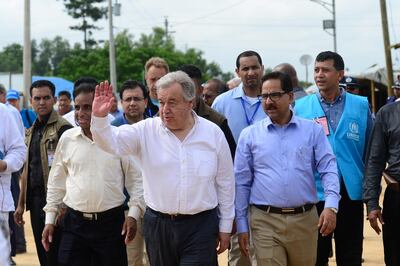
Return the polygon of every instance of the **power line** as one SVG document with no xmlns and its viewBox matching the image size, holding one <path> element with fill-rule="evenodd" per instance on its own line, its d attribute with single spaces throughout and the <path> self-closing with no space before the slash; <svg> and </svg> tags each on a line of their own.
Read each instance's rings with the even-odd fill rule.
<svg viewBox="0 0 400 266">
<path fill-rule="evenodd" d="M 220 13 L 237 6 L 242 4 L 250 0 L 243 0 L 238 2 L 237 2 L 231 5 L 220 9 L 215 11 L 198 17 L 188 20 L 180 22 L 178 22 L 174 25 L 178 25 L 190 23 L 194 21 L 206 18 L 214 15 Z"/>
</svg>

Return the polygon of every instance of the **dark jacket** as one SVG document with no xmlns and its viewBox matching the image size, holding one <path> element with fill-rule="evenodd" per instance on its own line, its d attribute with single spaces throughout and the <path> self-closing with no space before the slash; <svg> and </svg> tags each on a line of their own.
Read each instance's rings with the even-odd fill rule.
<svg viewBox="0 0 400 266">
<path fill-rule="evenodd" d="M 216 111 L 210 107 L 199 97 L 197 97 L 196 102 L 196 106 L 194 110 L 198 116 L 202 117 L 218 125 L 223 132 L 228 143 L 231 153 L 232 159 L 234 159 L 235 152 L 236 148 L 236 143 L 234 139 L 231 131 L 228 125 L 227 119 L 221 114 Z"/>
<path fill-rule="evenodd" d="M 380 183 L 381 183 L 382 172 L 384 171 L 400 183 L 400 102 L 395 102 L 381 108 L 377 114 L 374 126 L 370 135 L 366 158 L 366 169 L 365 174 L 363 200 L 367 205 L 368 213 L 371 211 L 379 208 L 379 196 L 381 189 Z"/>
</svg>

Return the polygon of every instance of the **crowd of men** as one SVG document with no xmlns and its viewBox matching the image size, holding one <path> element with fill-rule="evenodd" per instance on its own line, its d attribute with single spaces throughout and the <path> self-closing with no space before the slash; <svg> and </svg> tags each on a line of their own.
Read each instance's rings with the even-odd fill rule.
<svg viewBox="0 0 400 266">
<path fill-rule="evenodd" d="M 314 65 L 314 79 L 319 91 L 309 95 L 300 87 L 295 68 L 286 62 L 275 66 L 271 73 L 265 74 L 261 56 L 256 51 L 245 51 L 236 56 L 236 78 L 228 83 L 215 78 L 205 81 L 199 68 L 188 63 L 171 72 L 164 58 L 151 57 L 144 66 L 146 84 L 133 80 L 126 80 L 119 89 L 119 102 L 115 89 L 106 81 L 101 83 L 90 77 L 82 77 L 75 81 L 72 95 L 67 91 L 56 92 L 54 84 L 46 80 L 34 81 L 30 87 L 30 103 L 34 111 L 20 108 L 18 91 L 0 88 L 0 247 L 0 265 L 14 264 L 12 257 L 26 250 L 23 232 L 23 213 L 28 210 L 40 265 L 208 265 L 218 265 L 217 255 L 229 250 L 228 263 L 235 266 L 259 265 L 326 266 L 335 242 L 336 265 L 347 266 L 362 265 L 364 202 L 367 207 L 367 216 L 372 228 L 379 234 L 382 223 L 385 265 L 400 265 L 400 228 L 400 122 L 399 81 L 393 87 L 395 95 L 374 117 L 366 97 L 362 97 L 356 79 L 344 76 L 344 60 L 339 54 L 328 51 L 318 53 Z M 379 204 L 382 175 L 387 183 L 382 210 Z M 58 95 L 58 110 L 54 109 Z"/>
</svg>

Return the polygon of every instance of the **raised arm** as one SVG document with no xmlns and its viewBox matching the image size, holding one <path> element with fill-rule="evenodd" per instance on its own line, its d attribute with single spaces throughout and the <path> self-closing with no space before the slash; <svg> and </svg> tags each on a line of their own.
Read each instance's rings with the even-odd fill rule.
<svg viewBox="0 0 400 266">
<path fill-rule="evenodd" d="M 92 107 L 92 112 L 91 131 L 93 139 L 100 148 L 109 153 L 121 156 L 136 153 L 139 145 L 140 129 L 135 125 L 125 125 L 121 127 L 112 127 L 107 118 L 108 113 L 110 110 L 113 99 L 112 92 L 112 86 L 106 81 L 99 84 L 101 85 L 96 86 L 95 95 Z"/>
</svg>

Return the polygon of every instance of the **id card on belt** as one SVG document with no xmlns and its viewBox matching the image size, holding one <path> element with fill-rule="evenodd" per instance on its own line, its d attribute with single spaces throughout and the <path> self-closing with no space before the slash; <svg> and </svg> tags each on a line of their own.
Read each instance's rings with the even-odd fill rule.
<svg viewBox="0 0 400 266">
<path fill-rule="evenodd" d="M 314 118 L 314 121 L 321 125 L 323 127 L 325 135 L 328 136 L 330 135 L 328 123 L 327 117 L 325 116 L 321 116 L 323 117 Z"/>
</svg>

